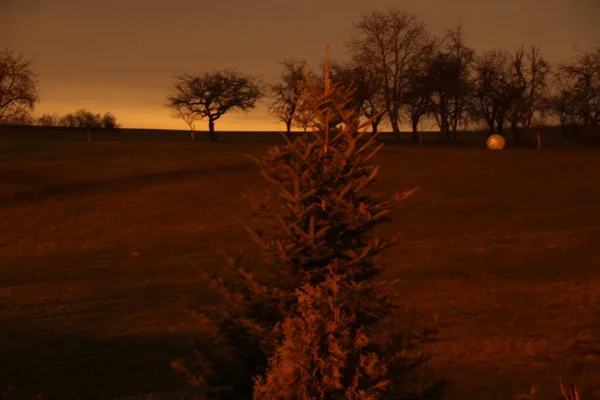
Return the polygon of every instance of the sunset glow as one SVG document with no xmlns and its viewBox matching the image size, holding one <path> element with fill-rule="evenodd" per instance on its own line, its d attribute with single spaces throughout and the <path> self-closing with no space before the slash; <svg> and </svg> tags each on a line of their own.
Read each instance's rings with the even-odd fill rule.
<svg viewBox="0 0 600 400">
<path fill-rule="evenodd" d="M 353 33 L 352 25 L 363 13 L 399 6 L 396 2 L 380 0 L 365 2 L 356 0 L 326 2 L 309 0 L 290 9 L 289 2 L 248 1 L 212 2 L 186 0 L 158 1 L 143 4 L 135 1 L 87 1 L 67 0 L 22 2 L 9 0 L 0 6 L 0 47 L 7 47 L 32 59 L 40 80 L 41 99 L 34 114 L 71 112 L 84 107 L 99 113 L 112 112 L 125 127 L 185 129 L 185 124 L 170 117 L 163 104 L 176 74 L 197 73 L 230 67 L 259 77 L 266 83 L 276 82 L 280 72 L 279 62 L 286 58 L 305 59 L 313 65 L 320 61 L 324 42 L 330 42 L 332 60 L 346 60 L 345 44 Z M 544 56 L 551 62 L 567 61 L 575 53 L 574 44 L 583 48 L 595 45 L 600 31 L 595 21 L 600 12 L 600 5 L 593 0 L 574 2 L 548 2 L 540 0 L 491 2 L 411 0 L 400 4 L 406 10 L 419 16 L 434 34 L 440 34 L 459 23 L 464 26 L 467 43 L 478 51 L 493 48 L 512 50 L 521 45 L 541 45 Z M 267 114 L 265 104 L 261 103 L 248 114 L 230 112 L 218 121 L 216 130 L 278 130 L 284 127 Z M 196 129 L 206 130 L 206 121 L 199 121 Z"/>
</svg>

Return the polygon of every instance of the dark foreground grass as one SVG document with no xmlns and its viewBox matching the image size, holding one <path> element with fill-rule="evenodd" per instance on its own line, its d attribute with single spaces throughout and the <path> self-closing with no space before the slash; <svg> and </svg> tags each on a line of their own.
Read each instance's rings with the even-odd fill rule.
<svg viewBox="0 0 600 400">
<path fill-rule="evenodd" d="M 35 142 L 4 144 L 0 153 L 0 386 L 14 386 L 10 399 L 30 399 L 32 395 L 62 396 L 71 392 L 95 399 L 176 390 L 185 384 L 169 367 L 169 362 L 188 352 L 185 340 L 193 336 L 196 322 L 185 306 L 191 299 L 211 300 L 200 281 L 200 271 L 229 272 L 223 256 L 254 248 L 233 217 L 244 214 L 245 205 L 239 195 L 245 184 L 258 190 L 263 184 L 257 169 L 244 158 L 243 153 L 261 154 L 268 144 L 245 143 L 212 145 L 207 143 Z M 415 307 L 421 325 L 438 324 L 441 340 L 429 346 L 434 374 L 450 380 L 449 399 L 511 399 L 537 385 L 540 399 L 554 398 L 558 391 L 558 378 L 577 383 L 590 398 L 600 398 L 600 151 L 587 149 L 541 150 L 509 149 L 499 152 L 476 149 L 414 148 L 386 146 L 376 160 L 382 165 L 378 190 L 386 194 L 419 185 L 420 191 L 397 208 L 386 231 L 399 237 L 398 245 L 386 254 L 390 277 L 402 279 L 395 287 L 408 304 Z"/>
</svg>

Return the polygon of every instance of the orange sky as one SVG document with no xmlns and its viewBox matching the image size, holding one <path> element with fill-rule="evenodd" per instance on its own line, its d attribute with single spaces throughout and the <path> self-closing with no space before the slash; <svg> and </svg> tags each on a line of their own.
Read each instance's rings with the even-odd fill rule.
<svg viewBox="0 0 600 400">
<path fill-rule="evenodd" d="M 280 72 L 278 63 L 285 58 L 305 59 L 313 65 L 323 57 L 325 41 L 331 44 L 330 55 L 335 60 L 346 60 L 345 43 L 352 34 L 352 23 L 358 20 L 361 14 L 393 7 L 402 8 L 421 17 L 433 34 L 442 34 L 445 29 L 462 22 L 468 43 L 478 51 L 491 48 L 513 49 L 521 45 L 541 45 L 544 54 L 550 62 L 566 61 L 575 53 L 574 46 L 587 47 L 600 45 L 600 0 L 406 0 L 402 1 L 368 0 L 304 0 L 296 2 L 280 0 L 0 0 L 0 47 L 7 47 L 34 59 L 34 66 L 40 77 L 41 101 L 36 109 L 36 114 L 57 112 L 63 114 L 83 107 L 99 113 L 112 112 L 125 127 L 187 129 L 182 121 L 172 119 L 163 104 L 176 74 L 201 73 L 214 69 L 235 67 L 244 72 L 260 76 L 267 82 L 275 82 Z M 262 105 L 248 114 L 230 113 L 216 122 L 216 130 L 279 130 L 284 128 L 269 116 Z M 205 121 L 198 121 L 197 129 L 207 130 Z"/>
</svg>

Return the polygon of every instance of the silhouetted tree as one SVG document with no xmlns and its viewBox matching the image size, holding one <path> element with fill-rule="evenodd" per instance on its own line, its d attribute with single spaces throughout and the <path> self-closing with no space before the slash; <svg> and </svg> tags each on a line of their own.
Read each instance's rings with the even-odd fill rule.
<svg viewBox="0 0 600 400">
<path fill-rule="evenodd" d="M 81 109 L 76 111 L 74 115 L 76 123 L 77 123 L 77 127 L 90 129 L 93 128 L 97 128 L 101 127 L 101 120 L 102 118 L 100 114 L 94 114 L 93 112 L 83 109 Z"/>
<path fill-rule="evenodd" d="M 509 79 L 510 95 L 510 101 L 506 115 L 506 119 L 510 124 L 513 135 L 518 142 L 519 139 L 518 124 L 523 122 L 526 106 L 527 81 L 525 76 L 524 55 L 524 49 L 522 47 L 514 52 L 511 60 L 508 78 Z"/>
<path fill-rule="evenodd" d="M 542 113 L 547 103 L 546 99 L 547 81 L 548 75 L 550 70 L 549 65 L 541 55 L 540 48 L 532 46 L 526 53 L 523 46 L 515 51 L 510 67 L 509 80 L 511 95 L 506 117 L 511 126 L 511 130 L 516 141 L 521 141 L 519 126 L 524 127 L 527 131 L 531 126 L 535 113 Z"/>
<path fill-rule="evenodd" d="M 429 70 L 429 76 L 432 94 L 432 111 L 443 138 L 456 140 L 456 134 L 459 125 L 466 125 L 468 118 L 467 112 L 472 98 L 472 82 L 470 74 L 471 66 L 474 59 L 474 51 L 466 46 L 464 42 L 464 35 L 461 25 L 447 31 L 442 45 L 442 49 L 434 58 Z"/>
<path fill-rule="evenodd" d="M 291 126 L 299 126 L 306 132 L 310 122 L 315 118 L 314 111 L 304 106 L 306 99 L 302 96 L 305 91 L 305 83 L 304 74 L 307 73 L 315 86 L 324 89 L 324 76 L 313 71 L 306 66 L 305 62 L 299 62 L 287 59 L 283 64 L 285 70 L 282 76 L 283 83 L 276 84 L 271 87 L 275 95 L 269 105 L 270 111 L 279 117 L 281 121 L 285 122 L 289 132 Z M 352 89 L 352 100 L 343 104 L 348 109 L 353 109 L 359 116 L 363 111 L 363 103 L 371 96 L 369 83 L 363 69 L 359 66 L 348 63 L 342 64 L 334 62 L 331 66 L 331 81 Z M 330 123 L 332 129 L 342 121 L 341 120 L 333 118 Z M 382 117 L 378 115 L 373 124 L 377 126 Z M 320 68 L 325 68 L 323 63 Z"/>
<path fill-rule="evenodd" d="M 261 88 L 256 78 L 233 70 L 224 70 L 222 71 L 208 72 L 201 75 L 183 75 L 176 78 L 173 93 L 167 97 L 166 107 L 174 109 L 186 109 L 208 119 L 210 140 L 218 140 L 215 131 L 215 121 L 229 111 L 238 109 L 245 111 L 254 108 L 257 100 L 261 95 Z"/>
<path fill-rule="evenodd" d="M 108 112 L 102 116 L 101 122 L 101 126 L 103 129 L 107 129 L 114 130 L 120 128 L 120 124 L 118 124 L 116 118 L 112 113 Z"/>
<path fill-rule="evenodd" d="M 187 124 L 190 130 L 190 138 L 193 142 L 195 139 L 195 122 L 203 117 L 199 113 L 194 110 L 184 106 L 179 105 L 172 107 L 172 111 L 171 116 L 172 118 L 181 119 Z"/>
<path fill-rule="evenodd" d="M 45 125 L 48 123 L 55 123 L 55 125 L 47 125 L 50 126 L 58 126 L 78 128 L 97 129 L 116 129 L 120 127 L 115 117 L 109 112 L 105 113 L 103 117 L 100 113 L 94 113 L 88 110 L 80 109 L 73 113 L 69 113 L 61 117 L 46 115 L 40 117 L 39 123 Z"/>
<path fill-rule="evenodd" d="M 419 61 L 419 56 L 428 39 L 426 25 L 414 15 L 404 11 L 391 9 L 386 12 L 377 11 L 367 15 L 363 15 L 361 20 L 353 25 L 358 32 L 357 36 L 352 37 L 348 44 L 352 60 L 366 69 L 373 72 L 381 83 L 381 93 L 393 132 L 399 137 L 401 120 L 402 99 L 407 89 L 408 72 L 413 64 Z"/>
<path fill-rule="evenodd" d="M 429 42 L 424 46 L 417 60 L 408 70 L 407 89 L 402 98 L 403 108 L 411 124 L 413 135 L 413 140 L 418 140 L 418 125 L 422 118 L 433 112 L 432 101 L 432 86 L 428 74 L 428 68 L 431 65 L 438 50 L 439 42 L 436 38 L 431 38 Z"/>
<path fill-rule="evenodd" d="M 381 95 L 382 91 L 382 86 L 381 82 L 373 71 L 354 62 L 350 62 L 342 63 L 332 62 L 331 67 L 331 79 L 334 83 L 353 90 L 352 101 L 347 105 L 353 108 L 360 115 L 371 121 L 372 133 L 378 133 L 378 127 L 386 116 L 385 109 L 385 104 Z"/>
<path fill-rule="evenodd" d="M 503 50 L 493 50 L 485 52 L 474 60 L 474 77 L 473 98 L 470 111 L 473 119 L 477 121 L 483 119 L 487 125 L 490 134 L 494 133 L 503 134 L 504 121 L 511 99 L 511 89 L 508 82 L 509 58 L 508 52 Z"/>
<path fill-rule="evenodd" d="M 574 91 L 575 83 L 575 77 L 567 73 L 563 70 L 559 68 L 552 74 L 552 92 L 548 98 L 551 111 L 558 119 L 560 124 L 564 139 L 574 136 L 575 132 L 583 126 L 583 120 L 578 109 L 576 92 Z"/>
<path fill-rule="evenodd" d="M 68 127 L 78 127 L 78 123 L 76 118 L 75 118 L 74 114 L 70 113 L 69 113 L 59 118 L 58 124 L 59 126 Z"/>
<path fill-rule="evenodd" d="M 527 69 L 527 89 L 525 119 L 524 124 L 527 131 L 527 139 L 530 139 L 530 130 L 533 126 L 542 124 L 548 107 L 547 96 L 548 98 L 548 77 L 550 73 L 550 67 L 548 63 L 542 56 L 540 47 L 531 46 L 526 55 Z"/>
<path fill-rule="evenodd" d="M 31 68 L 31 61 L 23 59 L 23 55 L 16 55 L 12 50 L 4 49 L 0 53 L 0 123 L 31 123 L 32 119 L 30 115 L 39 99 L 39 94 L 37 88 L 37 76 Z"/>
<path fill-rule="evenodd" d="M 10 118 L 4 121 L 5 124 L 24 125 L 32 125 L 35 123 L 35 119 L 29 111 L 30 110 L 23 110 L 19 113 L 15 114 Z"/>
<path fill-rule="evenodd" d="M 315 117 L 315 115 L 313 111 L 305 107 L 305 100 L 302 98 L 300 98 L 297 103 L 293 125 L 302 128 L 303 132 L 306 133 L 309 126 L 311 122 Z"/>
<path fill-rule="evenodd" d="M 268 103 L 268 109 L 271 114 L 277 117 L 279 121 L 284 122 L 286 126 L 286 132 L 290 134 L 292 125 L 302 126 L 306 132 L 306 124 L 303 124 L 295 119 L 296 111 L 298 107 L 298 103 L 302 101 L 301 96 L 304 90 L 303 68 L 305 67 L 305 61 L 298 61 L 291 59 L 282 61 L 283 71 L 280 76 L 281 82 L 268 86 L 271 94 Z M 308 70 L 309 75 L 314 77 L 314 73 Z M 312 117 L 307 116 L 307 120 Z"/>
<path fill-rule="evenodd" d="M 586 50 L 578 49 L 578 53 L 571 62 L 559 66 L 559 77 L 562 77 L 563 86 L 554 100 L 555 112 L 566 114 L 565 117 L 572 121 L 580 124 L 588 138 L 593 136 L 598 132 L 600 123 L 600 46 Z"/>
<path fill-rule="evenodd" d="M 59 126 L 60 118 L 60 116 L 56 113 L 52 114 L 44 114 L 40 116 L 37 120 L 37 124 L 41 126 L 54 127 Z"/>
</svg>

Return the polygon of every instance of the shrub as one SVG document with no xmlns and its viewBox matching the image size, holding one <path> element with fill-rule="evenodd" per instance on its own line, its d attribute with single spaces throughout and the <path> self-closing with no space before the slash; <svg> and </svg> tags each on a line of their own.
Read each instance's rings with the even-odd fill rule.
<svg viewBox="0 0 600 400">
<path fill-rule="evenodd" d="M 306 284 L 296 291 L 298 302 L 297 314 L 288 317 L 278 328 L 282 332 L 283 339 L 276 351 L 270 358 L 269 368 L 264 377 L 256 377 L 253 398 L 257 400 L 304 399 L 379 399 L 389 386 L 389 382 L 386 378 L 387 369 L 382 359 L 373 349 L 369 349 L 370 340 L 363 327 L 355 328 L 356 316 L 346 311 L 340 296 L 344 290 L 343 283 L 347 278 L 337 274 L 334 269 L 320 285 Z"/>
<path fill-rule="evenodd" d="M 328 61 L 326 62 L 324 90 L 306 75 L 300 115 L 310 112 L 315 118 L 309 122 L 310 133 L 292 141 L 285 136 L 287 145 L 272 147 L 264 157 L 255 160 L 271 189 L 261 198 L 249 191 L 245 194 L 251 205 L 256 226 L 243 225 L 261 250 L 266 276 L 260 278 L 239 267 L 241 259 L 231 261 L 239 273 L 237 281 L 214 276 L 206 276 L 219 301 L 198 307 L 199 315 L 208 327 L 196 345 L 195 358 L 191 364 L 178 361 L 173 366 L 197 385 L 232 384 L 239 398 L 248 398 L 252 392 L 254 377 L 267 373 L 266 378 L 257 378 L 257 392 L 275 393 L 265 385 L 276 380 L 273 366 L 267 371 L 269 359 L 275 364 L 285 362 L 284 357 L 302 349 L 286 353 L 286 344 L 303 335 L 300 329 L 307 326 L 306 319 L 317 315 L 316 310 L 323 306 L 326 315 L 343 314 L 338 324 L 341 352 L 359 363 L 345 366 L 342 372 L 335 372 L 335 365 L 325 367 L 335 376 L 342 373 L 344 390 L 350 390 L 353 382 L 347 382 L 361 360 L 372 362 L 374 352 L 386 353 L 385 365 L 391 365 L 389 375 L 407 366 L 415 367 L 422 359 L 413 363 L 398 363 L 398 332 L 382 332 L 379 323 L 396 308 L 392 299 L 377 281 L 384 269 L 376 260 L 393 242 L 393 238 L 382 238 L 375 233 L 375 227 L 387 220 L 394 201 L 367 191 L 378 176 L 379 168 L 370 162 L 382 145 L 375 146 L 376 134 L 367 132 L 372 120 L 361 122 L 358 115 L 349 104 L 353 100 L 352 91 L 330 83 Z M 306 346 L 316 346 L 329 322 L 322 316 L 315 331 L 307 331 Z M 336 283 L 335 302 L 328 305 L 320 304 L 334 294 L 330 286 Z M 386 375 L 387 367 L 382 366 L 370 379 Z M 314 362 L 329 355 L 317 355 L 313 347 Z M 367 339 L 371 333 L 380 337 L 376 340 Z M 366 390 L 362 381 L 355 390 Z M 319 387 L 326 388 L 325 382 L 314 382 Z M 382 388 L 386 385 L 375 382 L 373 387 Z M 396 194 L 396 201 L 404 198 Z M 391 382 L 389 387 L 399 388 Z"/>
</svg>

